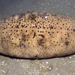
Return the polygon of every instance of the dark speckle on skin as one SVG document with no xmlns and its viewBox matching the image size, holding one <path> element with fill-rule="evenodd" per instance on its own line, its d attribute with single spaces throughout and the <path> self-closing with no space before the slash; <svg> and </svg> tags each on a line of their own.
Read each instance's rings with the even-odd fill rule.
<svg viewBox="0 0 75 75">
<path fill-rule="evenodd" d="M 50 14 L 53 16 L 57 16 L 57 14 Z"/>
<path fill-rule="evenodd" d="M 41 36 L 43 38 L 45 38 L 45 36 L 41 34 L 38 35 Z"/>
<path fill-rule="evenodd" d="M 34 35 L 33 38 L 35 38 L 36 34 L 34 31 Z"/>
<path fill-rule="evenodd" d="M 53 25 L 52 27 L 51 25 L 50 30 L 53 29 Z"/>
<path fill-rule="evenodd" d="M 35 19 L 37 16 L 34 14 L 30 14 L 32 15 L 29 15 L 28 19 L 32 20 L 36 20 Z"/>
<path fill-rule="evenodd" d="M 75 29 L 72 30 L 75 32 Z"/>
<path fill-rule="evenodd" d="M 21 49 L 22 45 L 25 49 L 26 47 L 27 46 L 22 43 L 21 42 L 19 46 Z"/>
<path fill-rule="evenodd" d="M 14 26 L 17 28 L 19 28 L 19 25 Z"/>
<path fill-rule="evenodd" d="M 25 41 L 26 41 L 26 35 L 22 35 L 22 40 Z"/>
<path fill-rule="evenodd" d="M 69 42 L 67 40 L 65 43 L 67 47 L 69 43 Z"/>
<path fill-rule="evenodd" d="M 43 39 L 41 39 L 37 42 L 39 43 L 37 44 L 42 46 L 44 42 L 43 43 Z"/>
</svg>

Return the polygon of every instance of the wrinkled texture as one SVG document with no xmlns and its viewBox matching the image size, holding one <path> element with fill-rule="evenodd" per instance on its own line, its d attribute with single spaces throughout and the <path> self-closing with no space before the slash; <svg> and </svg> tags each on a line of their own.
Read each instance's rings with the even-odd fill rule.
<svg viewBox="0 0 75 75">
<path fill-rule="evenodd" d="M 47 58 L 61 56 L 67 55 L 75 53 L 75 24 L 74 20 L 68 17 L 67 17 L 60 15 L 47 13 L 33 12 L 26 12 L 28 13 L 17 14 L 7 18 L 0 21 L 0 41 L 1 39 L 0 44 L 0 53 L 11 56 L 26 58 Z"/>
</svg>

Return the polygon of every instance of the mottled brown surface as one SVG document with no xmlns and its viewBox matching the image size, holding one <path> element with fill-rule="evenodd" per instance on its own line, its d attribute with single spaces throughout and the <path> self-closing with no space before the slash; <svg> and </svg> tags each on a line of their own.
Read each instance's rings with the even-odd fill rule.
<svg viewBox="0 0 75 75">
<path fill-rule="evenodd" d="M 7 55 L 12 56 L 27 58 L 47 58 L 51 57 L 62 56 L 71 54 L 75 53 L 75 20 L 71 19 L 71 18 L 55 14 L 44 13 L 34 12 L 28 12 L 24 14 L 17 14 L 7 18 L 0 21 L 0 53 Z"/>
</svg>

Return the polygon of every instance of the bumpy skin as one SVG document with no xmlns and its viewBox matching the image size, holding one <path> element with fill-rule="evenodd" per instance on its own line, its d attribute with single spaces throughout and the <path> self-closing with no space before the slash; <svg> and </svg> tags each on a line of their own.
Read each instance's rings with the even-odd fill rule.
<svg viewBox="0 0 75 75">
<path fill-rule="evenodd" d="M 75 53 L 75 20 L 71 19 L 71 18 L 55 14 L 46 13 L 34 12 L 26 12 L 28 13 L 17 14 L 10 17 L 4 19 L 0 21 L 0 53 L 3 54 L 8 55 L 13 57 L 16 56 L 14 57 L 29 58 L 47 58 L 60 56 L 69 55 Z"/>
</svg>

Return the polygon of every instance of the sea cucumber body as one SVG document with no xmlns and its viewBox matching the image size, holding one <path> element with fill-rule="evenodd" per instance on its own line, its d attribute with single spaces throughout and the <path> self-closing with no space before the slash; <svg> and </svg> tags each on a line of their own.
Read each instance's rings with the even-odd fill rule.
<svg viewBox="0 0 75 75">
<path fill-rule="evenodd" d="M 0 53 L 6 55 L 12 56 L 12 57 L 29 58 L 46 58 L 62 56 L 69 55 L 75 53 L 75 20 L 68 17 L 62 16 L 62 15 L 46 13 L 34 12 L 26 12 L 28 13 L 17 14 L 4 19 L 0 20 Z"/>
</svg>

